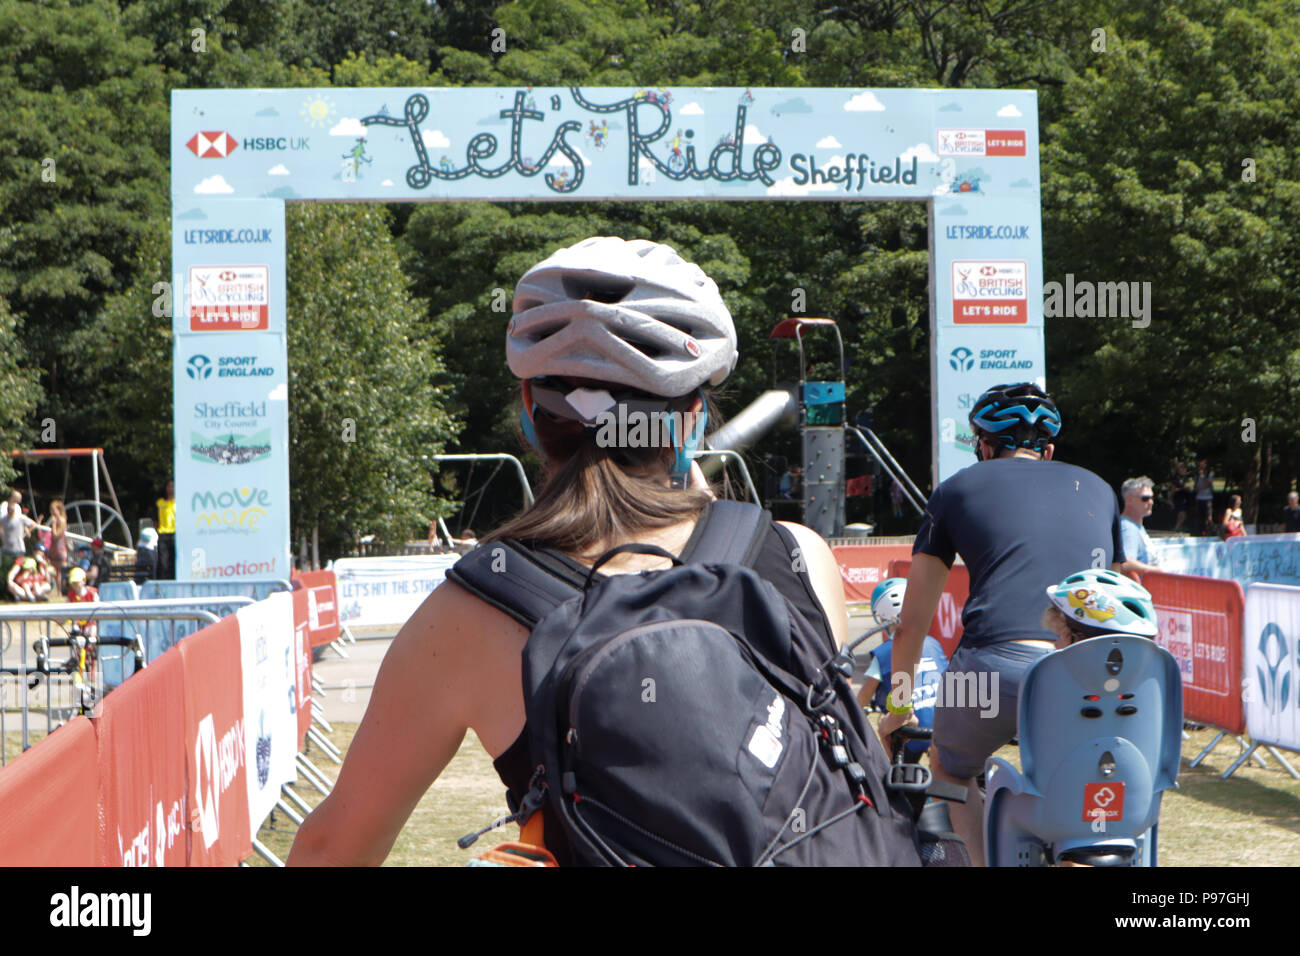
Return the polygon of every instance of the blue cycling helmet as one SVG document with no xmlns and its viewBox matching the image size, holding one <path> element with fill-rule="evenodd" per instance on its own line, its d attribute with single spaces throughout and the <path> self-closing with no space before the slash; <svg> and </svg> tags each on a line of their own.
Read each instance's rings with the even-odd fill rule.
<svg viewBox="0 0 1300 956">
<path fill-rule="evenodd" d="M 1056 405 L 1044 391 L 1031 382 L 994 386 L 983 393 L 973 406 L 968 420 L 975 436 L 1009 449 L 1025 448 L 1040 452 L 1058 435 L 1061 427 L 1061 417 Z"/>
<path fill-rule="evenodd" d="M 899 577 L 893 577 L 881 582 L 874 590 L 871 597 L 871 604 L 873 613 L 879 623 L 886 623 L 895 621 L 899 619 L 907 585 L 907 579 Z"/>
</svg>

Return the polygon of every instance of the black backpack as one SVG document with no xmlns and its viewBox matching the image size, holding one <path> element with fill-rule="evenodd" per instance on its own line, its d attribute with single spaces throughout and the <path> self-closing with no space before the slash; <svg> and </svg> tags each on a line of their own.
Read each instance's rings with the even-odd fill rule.
<svg viewBox="0 0 1300 956">
<path fill-rule="evenodd" d="M 749 568 L 771 527 L 771 516 L 755 505 L 716 501 L 705 512 L 687 564 L 653 545 L 625 545 L 608 551 L 585 576 L 552 552 L 534 551 L 510 540 L 480 547 L 447 571 L 450 579 L 533 629 L 523 651 L 523 687 L 533 776 L 523 797 L 512 797 L 515 821 L 542 810 L 546 844 L 562 865 L 920 865 L 915 833 L 906 800 L 886 787 L 889 765 L 841 671 L 829 666 L 834 651 L 776 588 Z M 594 578 L 600 563 L 624 551 L 659 554 L 675 561 L 671 569 Z"/>
</svg>

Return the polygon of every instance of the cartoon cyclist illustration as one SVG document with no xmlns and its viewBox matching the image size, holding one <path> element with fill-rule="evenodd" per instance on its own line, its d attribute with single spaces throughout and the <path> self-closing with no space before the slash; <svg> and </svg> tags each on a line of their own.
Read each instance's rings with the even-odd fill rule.
<svg viewBox="0 0 1300 956">
<path fill-rule="evenodd" d="M 365 155 L 365 137 L 359 137 L 353 147 L 343 157 L 345 161 L 343 165 L 344 179 L 348 181 L 355 181 L 361 163 L 371 164 L 373 160 Z"/>
</svg>

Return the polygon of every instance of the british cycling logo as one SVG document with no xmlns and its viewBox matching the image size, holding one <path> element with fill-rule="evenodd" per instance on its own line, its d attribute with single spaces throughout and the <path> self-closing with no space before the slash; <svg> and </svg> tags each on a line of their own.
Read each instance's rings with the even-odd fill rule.
<svg viewBox="0 0 1300 956">
<path fill-rule="evenodd" d="M 952 350 L 949 361 L 950 366 L 955 370 L 960 371 L 969 371 L 974 368 L 975 361 L 973 353 L 970 349 L 963 347 L 959 347 Z"/>
<path fill-rule="evenodd" d="M 196 354 L 189 359 L 186 364 L 186 374 L 192 379 L 206 379 L 211 377 L 213 366 L 211 361 L 206 355 Z"/>
<path fill-rule="evenodd" d="M 1280 627 L 1271 621 L 1261 631 L 1258 646 L 1264 665 L 1257 668 L 1263 702 L 1269 713 L 1273 715 L 1281 714 L 1289 701 L 1291 673 L 1289 664 L 1284 666 L 1289 654 L 1288 642 Z"/>
</svg>

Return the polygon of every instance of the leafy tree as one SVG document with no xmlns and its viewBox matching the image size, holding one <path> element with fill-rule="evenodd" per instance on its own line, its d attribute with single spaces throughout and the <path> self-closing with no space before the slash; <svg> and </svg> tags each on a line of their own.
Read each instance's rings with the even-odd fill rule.
<svg viewBox="0 0 1300 956">
<path fill-rule="evenodd" d="M 32 358 L 44 371 L 50 396 L 46 409 L 71 433 L 86 424 L 64 391 L 61 349 L 67 338 L 99 312 L 106 297 L 127 287 L 131 263 L 152 224 L 166 215 L 167 105 L 162 95 L 162 72 L 149 62 L 149 43 L 124 32 L 116 5 L 105 1 L 40 3 L 0 0 L 0 100 L 0 137 L 6 145 L 0 160 L 0 294 L 8 299 Z"/>
<path fill-rule="evenodd" d="M 433 494 L 430 463 L 421 457 L 439 453 L 456 428 L 443 408 L 442 361 L 416 331 L 422 310 L 402 275 L 386 211 L 377 205 L 292 205 L 288 211 L 288 293 L 291 510 L 294 540 L 301 540 L 317 529 L 325 555 L 344 554 L 361 534 L 371 533 L 398 543 L 424 531 L 441 506 Z"/>
<path fill-rule="evenodd" d="M 169 314 L 154 315 L 164 311 L 153 291 L 153 278 L 171 274 L 170 225 L 164 220 L 145 236 L 131 269 L 139 279 L 126 290 L 109 296 L 98 318 L 69 337 L 65 352 L 79 382 L 72 399 L 79 405 L 79 419 L 93 421 L 93 429 L 85 429 L 102 446 L 116 477 L 117 492 L 130 521 L 130 514 L 148 514 L 173 468 L 172 320 Z"/>
<path fill-rule="evenodd" d="M 24 363 L 25 349 L 17 333 L 17 323 L 4 298 L 0 296 L 0 482 L 11 482 L 16 474 L 12 461 L 5 451 L 30 447 L 42 425 L 37 419 L 36 410 L 41 394 L 37 372 Z"/>
<path fill-rule="evenodd" d="M 1067 408 L 1078 409 L 1067 423 L 1069 445 L 1086 450 L 1100 472 L 1115 481 L 1144 471 L 1161 481 L 1176 460 L 1205 454 L 1246 491 L 1247 520 L 1255 518 L 1266 448 L 1276 459 L 1274 505 L 1300 470 L 1296 423 L 1300 402 L 1300 259 L 1296 196 L 1300 194 L 1300 134 L 1295 104 L 1300 101 L 1300 31 L 1284 4 L 1265 1 L 1230 7 L 1204 1 L 1125 14 L 1112 21 L 1107 52 L 1067 89 L 1067 113 L 1046 131 L 1043 153 L 1045 275 L 1051 280 L 1072 272 L 1079 280 L 1149 282 L 1153 304 L 1149 328 L 1136 328 L 1126 319 L 1048 319 L 1048 359 Z M 1243 441 L 1246 418 L 1255 421 L 1256 442 Z M 1254 160 L 1254 181 L 1242 173 L 1247 158 Z"/>
</svg>

